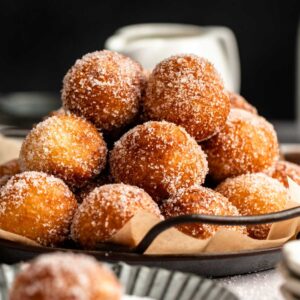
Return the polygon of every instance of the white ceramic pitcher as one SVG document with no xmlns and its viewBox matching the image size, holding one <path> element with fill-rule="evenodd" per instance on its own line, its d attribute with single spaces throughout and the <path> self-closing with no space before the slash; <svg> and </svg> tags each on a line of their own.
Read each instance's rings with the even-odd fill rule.
<svg viewBox="0 0 300 300">
<path fill-rule="evenodd" d="M 167 57 L 175 54 L 184 53 L 193 53 L 204 57 L 213 62 L 223 79 L 226 87 L 229 90 L 238 92 L 240 88 L 240 64 L 237 43 L 234 35 L 230 28 L 213 26 L 214 27 L 202 27 L 194 25 L 178 24 L 140 24 L 127 26 L 120 29 L 106 41 L 105 48 L 125 54 L 140 62 L 146 69 L 152 69 L 158 62 Z"/>
</svg>

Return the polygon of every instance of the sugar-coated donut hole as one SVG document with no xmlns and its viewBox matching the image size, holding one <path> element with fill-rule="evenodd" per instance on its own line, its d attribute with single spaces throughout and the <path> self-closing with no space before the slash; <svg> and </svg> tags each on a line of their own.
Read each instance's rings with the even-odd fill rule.
<svg viewBox="0 0 300 300">
<path fill-rule="evenodd" d="M 55 252 L 57 253 L 45 254 L 38 257 L 25 266 L 15 277 L 10 293 L 10 300 L 67 300 L 72 299 L 101 300 L 120 300 L 122 292 L 121 286 L 114 274 L 105 266 L 96 261 L 94 258 L 82 254 L 64 253 Z"/>
<path fill-rule="evenodd" d="M 216 188 L 216 191 L 227 197 L 230 202 L 237 207 L 241 215 L 257 215 L 270 213 L 280 211 L 285 209 L 286 204 L 289 200 L 289 195 L 287 189 L 278 181 L 262 173 L 255 173 L 251 174 L 246 174 L 233 178 L 228 178 Z M 267 239 L 271 224 L 264 224 L 262 225 L 249 225 L 247 229 L 250 236 L 257 239 Z"/>
<path fill-rule="evenodd" d="M 130 58 L 115 52 L 104 50 L 89 53 L 78 59 L 66 75 L 63 82 L 62 97 L 64 108 L 80 116 L 82 116 L 94 123 L 96 127 L 107 131 L 111 131 L 129 124 L 136 116 L 139 110 L 142 91 L 145 85 L 145 77 L 141 66 Z"/>
<path fill-rule="evenodd" d="M 74 217 L 71 230 L 72 238 L 86 248 L 94 248 L 98 242 L 106 242 L 124 226 L 138 211 L 143 210 L 159 218 L 162 218 L 158 206 L 146 192 L 138 187 L 122 184 L 108 184 L 96 188 L 84 199 Z"/>
<path fill-rule="evenodd" d="M 31 170 L 36 171 L 40 171 L 57 176 L 65 181 L 71 187 L 79 187 L 85 184 L 89 180 L 96 176 L 104 169 L 106 162 L 107 149 L 106 144 L 101 135 L 91 123 L 79 117 L 69 114 L 50 117 L 37 125 L 27 136 L 23 143 L 20 154 L 20 164 L 23 171 Z"/>
<path fill-rule="evenodd" d="M 162 213 L 166 219 L 172 217 L 190 214 L 199 214 L 227 216 L 238 216 L 240 215 L 236 207 L 231 203 L 221 194 L 211 189 L 197 185 L 180 191 L 176 195 L 162 203 L 161 208 Z M 184 233 L 199 239 L 206 239 L 211 237 L 218 231 L 222 229 L 234 230 L 245 234 L 245 227 L 229 226 L 223 226 L 203 224 L 188 224 L 178 226 L 177 228 Z"/>
<path fill-rule="evenodd" d="M 176 193 L 179 188 L 186 188 L 197 183 L 202 184 L 208 171 L 206 157 L 200 146 L 197 143 L 183 128 L 172 123 L 161 121 L 149 121 L 130 130 L 115 144 L 110 156 L 110 168 L 112 176 L 116 182 L 122 182 L 141 187 L 152 196 L 152 198 L 158 202 Z"/>
<path fill-rule="evenodd" d="M 246 100 L 245 98 L 238 94 L 233 92 L 229 92 L 229 93 L 231 108 L 235 108 L 242 109 L 254 114 L 257 114 L 257 109 Z"/>
<path fill-rule="evenodd" d="M 35 241 L 42 245 L 49 246 L 57 245 L 65 240 L 68 236 L 71 223 L 74 214 L 77 208 L 77 203 L 75 197 L 63 181 L 50 175 L 40 172 L 25 172 L 13 176 L 0 190 L 0 228 L 7 231 L 26 237 Z"/>
<path fill-rule="evenodd" d="M 203 58 L 193 55 L 184 54 L 173 56 L 164 60 L 157 65 L 150 76 L 146 90 L 146 94 L 143 101 L 144 113 L 145 117 L 152 120 L 165 120 L 183 126 L 198 142 L 209 138 L 218 132 L 224 125 L 230 109 L 230 103 L 228 94 L 224 89 L 223 83 L 219 75 L 214 67 L 210 62 Z"/>
<path fill-rule="evenodd" d="M 232 177 L 247 173 L 264 172 L 274 167 L 279 157 L 279 147 L 276 133 L 272 125 L 263 118 L 241 109 L 232 109 L 224 127 L 218 134 L 201 144 L 204 151 L 207 155 L 210 176 L 216 181 L 221 181 L 228 177 Z"/>
</svg>

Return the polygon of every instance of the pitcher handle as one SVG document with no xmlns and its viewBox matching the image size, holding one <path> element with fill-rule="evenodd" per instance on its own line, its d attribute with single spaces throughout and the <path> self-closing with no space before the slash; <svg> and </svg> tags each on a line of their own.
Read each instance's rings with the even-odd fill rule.
<svg viewBox="0 0 300 300">
<path fill-rule="evenodd" d="M 230 70 L 233 78 L 233 87 L 235 92 L 239 92 L 240 90 L 240 85 L 241 81 L 239 52 L 237 42 L 234 34 L 229 28 L 225 27 L 214 26 L 210 26 L 206 29 L 219 40 L 225 52 L 227 58 L 229 70 Z"/>
</svg>

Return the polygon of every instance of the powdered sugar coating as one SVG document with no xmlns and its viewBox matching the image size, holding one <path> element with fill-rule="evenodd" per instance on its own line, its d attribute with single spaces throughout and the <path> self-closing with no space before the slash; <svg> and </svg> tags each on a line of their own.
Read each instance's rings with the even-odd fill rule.
<svg viewBox="0 0 300 300">
<path fill-rule="evenodd" d="M 138 210 L 144 210 L 162 219 L 158 206 L 146 192 L 138 187 L 122 184 L 108 184 L 94 189 L 83 201 L 75 215 L 73 220 L 71 232 L 73 239 L 85 247 L 90 248 L 94 248 L 97 242 L 104 242 L 108 240 L 122 228 L 135 214 Z"/>
<path fill-rule="evenodd" d="M 129 123 L 134 119 L 138 112 L 140 103 L 142 89 L 145 83 L 145 79 L 142 70 L 141 66 L 130 58 L 115 52 L 104 50 L 86 54 L 82 58 L 77 60 L 74 65 L 68 72 L 63 81 L 62 97 L 64 108 L 80 116 L 83 116 L 95 124 L 98 128 L 110 131 L 113 129 L 121 127 Z"/>
<path fill-rule="evenodd" d="M 93 125 L 87 121 L 79 117 L 69 114 L 65 115 L 59 115 L 51 117 L 38 124 L 28 135 L 23 143 L 20 154 L 20 164 L 22 170 L 32 170 L 45 172 L 56 176 L 64 180 L 72 187 L 80 187 L 88 180 L 98 175 L 105 166 L 106 161 L 107 149 L 106 144 L 101 135 Z"/>
<path fill-rule="evenodd" d="M 30 300 L 34 299 L 53 300 L 121 300 L 121 287 L 114 274 L 106 267 L 97 262 L 94 258 L 82 254 L 64 253 L 54 253 L 41 255 L 23 268 L 16 277 L 10 292 L 10 300 Z"/>
<path fill-rule="evenodd" d="M 228 177 L 232 177 L 247 173 L 263 172 L 273 167 L 279 158 L 279 147 L 276 132 L 271 124 L 261 117 L 240 109 L 232 109 L 227 120 L 225 127 L 215 136 L 201 144 L 207 156 L 210 174 L 215 181 L 220 181 Z"/>
<path fill-rule="evenodd" d="M 76 199 L 65 183 L 61 180 L 45 173 L 31 171 L 18 174 L 12 177 L 0 190 L 0 228 L 26 237 L 35 241 L 43 245 L 50 246 L 56 245 L 68 237 L 70 224 L 77 207 Z"/>
<path fill-rule="evenodd" d="M 164 60 L 155 67 L 147 85 L 146 94 L 145 98 L 143 102 L 145 115 L 153 120 L 165 120 L 182 126 L 198 141 L 204 140 L 216 134 L 224 125 L 229 112 L 230 106 L 229 98 L 227 93 L 224 89 L 223 83 L 219 75 L 213 65 L 205 59 L 194 55 L 185 54 L 173 56 Z"/>
<path fill-rule="evenodd" d="M 280 211 L 284 209 L 286 204 L 289 199 L 289 195 L 287 189 L 278 181 L 262 173 L 255 173 L 251 174 L 247 174 L 232 178 L 227 179 L 216 188 L 216 191 L 224 195 L 232 203 L 236 206 L 242 215 L 256 215 L 270 213 Z M 270 228 L 270 224 L 264 225 L 248 226 L 248 232 L 250 236 L 259 239 L 265 239 L 267 236 Z"/>
<path fill-rule="evenodd" d="M 230 101 L 231 105 L 231 108 L 236 108 L 245 110 L 250 112 L 254 114 L 257 114 L 257 109 L 246 100 L 245 98 L 238 94 L 233 92 L 229 92 Z"/>
<path fill-rule="evenodd" d="M 300 166 L 296 164 L 286 161 L 278 161 L 275 166 L 275 168 L 271 176 L 276 179 L 280 181 L 284 186 L 289 187 L 288 180 L 287 178 L 289 177 L 298 184 L 300 185 Z"/>
<path fill-rule="evenodd" d="M 163 202 L 161 208 L 163 215 L 167 218 L 183 215 L 192 214 L 202 214 L 224 216 L 238 216 L 240 215 L 236 207 L 225 198 L 222 194 L 218 193 L 213 190 L 197 185 L 184 190 L 179 191 L 175 196 Z M 200 239 L 206 239 L 214 235 L 220 229 L 224 228 L 244 233 L 245 229 L 243 227 L 229 226 L 222 226 L 203 224 L 191 224 L 185 225 L 178 226 L 178 229 L 187 234 Z"/>
<path fill-rule="evenodd" d="M 168 197 L 176 193 L 178 189 L 188 187 L 197 183 L 202 184 L 208 171 L 206 157 L 200 146 L 197 143 L 183 128 L 172 123 L 166 122 L 149 121 L 130 130 L 115 144 L 110 156 L 110 165 L 111 173 L 116 182 L 122 182 L 138 186 L 142 188 L 151 195 L 154 200 L 159 201 Z"/>
</svg>

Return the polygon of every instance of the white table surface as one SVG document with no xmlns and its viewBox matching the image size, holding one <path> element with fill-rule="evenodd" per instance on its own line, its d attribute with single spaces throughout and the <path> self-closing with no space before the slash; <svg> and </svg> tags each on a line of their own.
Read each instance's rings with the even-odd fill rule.
<svg viewBox="0 0 300 300">
<path fill-rule="evenodd" d="M 220 279 L 215 279 L 215 281 L 230 290 L 242 300 L 282 300 L 284 299 L 280 291 L 280 287 L 283 282 L 283 278 L 277 270 L 268 271 L 246 275 L 241 275 L 232 277 L 228 277 Z"/>
</svg>

